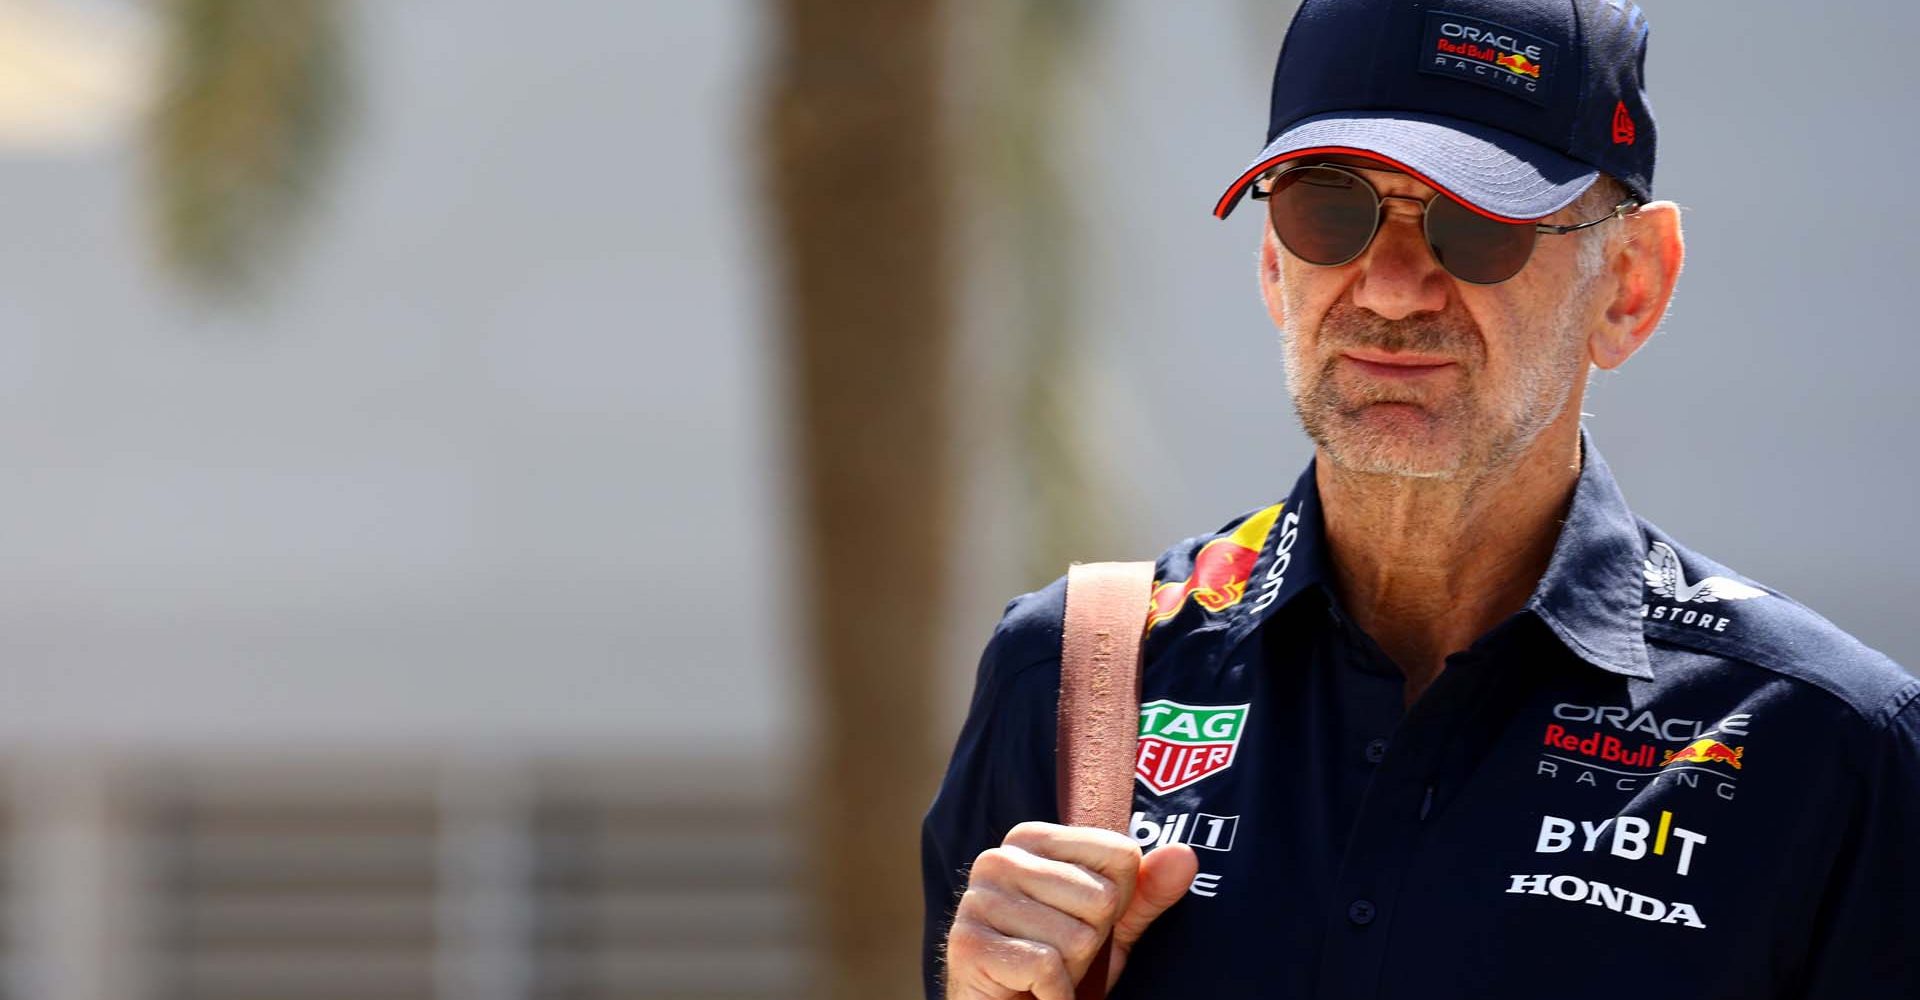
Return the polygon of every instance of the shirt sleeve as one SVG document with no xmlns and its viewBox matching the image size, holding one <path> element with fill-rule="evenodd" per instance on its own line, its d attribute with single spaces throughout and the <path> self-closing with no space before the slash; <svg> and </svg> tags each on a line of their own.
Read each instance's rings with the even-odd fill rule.
<svg viewBox="0 0 1920 1000">
<path fill-rule="evenodd" d="M 1834 1000 L 1869 995 L 1920 997 L 1920 835 L 1920 698 L 1909 688 L 1903 705 L 1891 718 L 1867 776 L 1865 798 L 1841 854 L 1823 918 L 1817 921 L 1806 996 L 1810 1000 Z"/>
<path fill-rule="evenodd" d="M 1064 615 L 1064 581 L 1011 603 L 982 655 L 972 700 L 943 781 L 923 822 L 921 842 L 925 916 L 923 928 L 923 980 L 928 1000 L 942 997 L 944 940 L 974 857 L 1001 842 L 1010 828 L 1027 820 L 1057 821 L 1053 767 L 1061 621 Z"/>
</svg>

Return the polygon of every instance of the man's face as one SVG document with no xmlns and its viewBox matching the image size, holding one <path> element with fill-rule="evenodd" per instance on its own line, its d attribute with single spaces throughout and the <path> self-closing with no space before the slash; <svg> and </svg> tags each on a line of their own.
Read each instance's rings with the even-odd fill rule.
<svg viewBox="0 0 1920 1000">
<path fill-rule="evenodd" d="M 1540 235 L 1526 267 L 1512 279 L 1490 287 L 1459 282 L 1438 265 L 1425 241 L 1418 204 L 1388 198 L 1379 232 L 1365 253 L 1348 264 L 1331 267 L 1309 265 L 1286 252 L 1267 225 L 1265 254 L 1276 254 L 1280 280 L 1268 291 L 1282 300 L 1288 388 L 1308 434 L 1335 464 L 1353 471 L 1433 478 L 1474 478 L 1512 462 L 1567 408 L 1589 363 L 1587 333 L 1604 276 L 1604 234 L 1591 230 L 1565 236 Z M 1344 159 L 1383 195 L 1406 195 L 1425 201 L 1436 192 L 1408 175 Z M 1567 209 L 1545 221 L 1580 221 Z"/>
</svg>

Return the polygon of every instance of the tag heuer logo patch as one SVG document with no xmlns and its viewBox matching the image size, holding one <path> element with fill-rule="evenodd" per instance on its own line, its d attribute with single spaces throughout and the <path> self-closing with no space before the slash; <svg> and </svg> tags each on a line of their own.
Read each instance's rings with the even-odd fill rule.
<svg viewBox="0 0 1920 1000">
<path fill-rule="evenodd" d="M 1231 767 L 1243 731 L 1250 705 L 1214 706 L 1186 705 L 1166 699 L 1141 704 L 1140 736 L 1136 760 L 1136 777 L 1155 793 L 1164 794 L 1183 788 Z"/>
</svg>

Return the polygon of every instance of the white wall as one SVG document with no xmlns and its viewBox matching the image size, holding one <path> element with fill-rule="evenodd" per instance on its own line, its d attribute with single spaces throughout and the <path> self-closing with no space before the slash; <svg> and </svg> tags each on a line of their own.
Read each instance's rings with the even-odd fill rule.
<svg viewBox="0 0 1920 1000">
<path fill-rule="evenodd" d="M 173 295 L 148 266 L 134 136 L 60 153 L 0 149 L 8 234 L 0 258 L 0 744 L 409 745 L 768 749 L 794 733 L 781 577 L 784 564 L 772 362 L 748 159 L 760 5 L 745 2 L 531 5 L 420 0 L 354 5 L 358 117 L 310 232 L 261 306 L 212 311 Z"/>
<path fill-rule="evenodd" d="M 360 116 L 313 229 L 260 307 L 207 311 L 172 294 L 147 266 L 133 136 L 67 152 L 0 150 L 9 237 L 0 252 L 0 745 L 553 747 L 778 749 L 801 732 L 783 478 L 780 371 L 753 160 L 765 5 L 738 0 L 563 5 L 415 0 L 355 7 Z M 1649 74 L 1663 131 L 1658 191 L 1686 205 L 1691 258 L 1668 329 L 1588 403 L 1600 442 L 1640 510 L 1698 547 L 1806 601 L 1909 664 L 1920 664 L 1920 623 L 1903 606 L 1920 587 L 1913 518 L 1916 342 L 1900 296 L 1920 255 L 1905 172 L 1915 159 L 1916 66 L 1900 46 L 1920 28 L 1920 8 L 1880 1 L 1841 6 L 1657 0 Z M 1080 315 L 1138 501 L 1122 556 L 1147 554 L 1284 491 L 1308 453 L 1282 390 L 1278 349 L 1251 284 L 1257 213 L 1213 221 L 1212 200 L 1259 146 L 1286 4 L 1117 0 L 1093 5 L 1083 84 L 1059 155 L 1083 168 L 1075 206 L 1085 224 Z M 954 628 L 958 676 L 1008 595 L 1033 583 L 975 552 Z"/>
</svg>

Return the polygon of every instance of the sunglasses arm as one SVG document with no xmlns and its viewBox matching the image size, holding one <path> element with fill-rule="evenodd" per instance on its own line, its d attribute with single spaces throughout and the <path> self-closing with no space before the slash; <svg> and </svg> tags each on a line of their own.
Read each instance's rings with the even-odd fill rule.
<svg viewBox="0 0 1920 1000">
<path fill-rule="evenodd" d="M 1626 200 L 1618 204 L 1610 213 L 1597 219 L 1571 225 L 1535 224 L 1534 228 L 1538 232 L 1556 235 L 1562 235 L 1596 226 L 1615 218 L 1624 216 L 1637 209 L 1639 205 L 1636 201 Z"/>
</svg>

